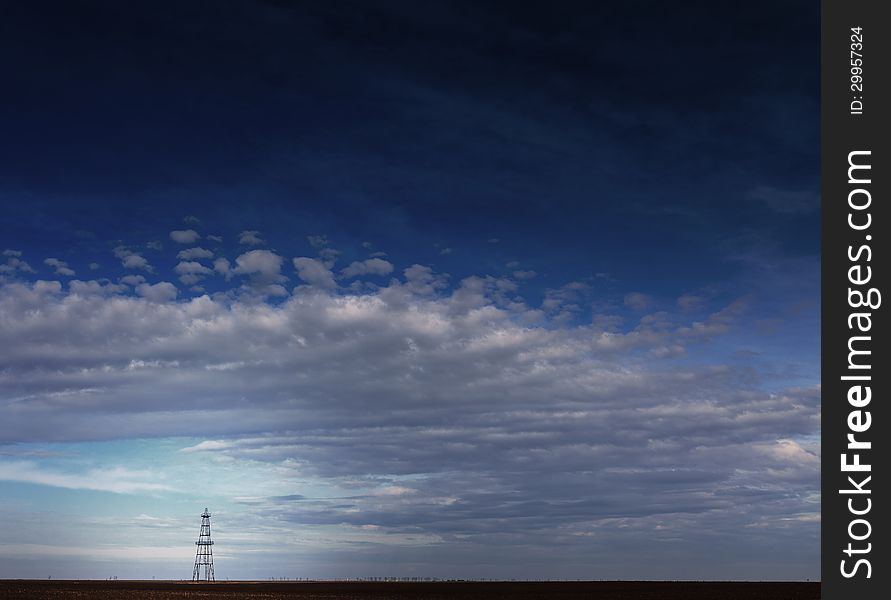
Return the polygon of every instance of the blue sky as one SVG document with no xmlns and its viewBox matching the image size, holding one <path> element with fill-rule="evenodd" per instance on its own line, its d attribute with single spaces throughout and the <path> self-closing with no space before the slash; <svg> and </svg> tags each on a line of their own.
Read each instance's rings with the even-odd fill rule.
<svg viewBox="0 0 891 600">
<path fill-rule="evenodd" d="M 81 2 L 13 7 L 2 26 L 2 55 L 20 57 L 7 73 L 0 156 L 0 577 L 189 577 L 202 508 L 213 512 L 218 577 L 417 575 L 446 577 L 804 579 L 819 573 L 819 250 L 818 7 L 805 3 L 736 7 L 650 3 L 624 8 L 561 3 L 533 9 L 498 3 L 320 3 L 228 2 L 219 5 Z"/>
</svg>

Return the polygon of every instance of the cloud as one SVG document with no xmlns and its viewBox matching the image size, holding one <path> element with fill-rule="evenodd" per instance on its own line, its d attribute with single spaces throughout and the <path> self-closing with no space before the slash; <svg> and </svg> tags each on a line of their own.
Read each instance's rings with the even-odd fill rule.
<svg viewBox="0 0 891 600">
<path fill-rule="evenodd" d="M 183 222 L 188 223 L 195 224 L 199 224 L 202 222 L 198 218 L 192 215 L 189 215 L 183 218 Z"/>
<path fill-rule="evenodd" d="M 269 250 L 250 250 L 236 258 L 234 268 L 229 268 L 226 276 L 241 275 L 249 277 L 247 283 L 242 287 L 242 291 L 261 298 L 265 296 L 287 296 L 289 291 L 281 284 L 287 281 L 287 277 L 281 274 L 281 268 L 285 259 Z M 226 263 L 215 262 L 215 269 L 228 269 Z"/>
<path fill-rule="evenodd" d="M 208 451 L 219 450 L 232 447 L 232 443 L 220 440 L 209 440 L 207 441 L 203 441 L 193 446 L 180 449 L 179 452 L 184 453 L 192 453 Z"/>
<path fill-rule="evenodd" d="M 155 304 L 131 292 L 80 295 L 69 285 L 0 281 L 0 438 L 33 442 L 182 435 L 229 442 L 191 475 L 241 488 L 239 495 L 264 496 L 258 521 L 275 539 L 297 540 L 305 555 L 318 551 L 314 538 L 335 547 L 323 560 L 335 565 L 352 550 L 356 575 L 390 570 L 443 563 L 457 573 L 514 568 L 522 574 L 610 577 L 610 561 L 628 561 L 627 573 L 681 577 L 718 556 L 730 564 L 777 563 L 774 574 L 805 556 L 813 573 L 820 526 L 805 522 L 819 505 L 813 460 L 819 424 L 819 387 L 785 382 L 813 380 L 814 323 L 795 319 L 796 336 L 760 339 L 747 315 L 716 298 L 694 316 L 674 302 L 707 274 L 722 280 L 724 293 L 754 285 L 765 291 L 760 317 L 779 315 L 792 294 L 746 278 L 751 269 L 707 250 L 731 229 L 764 227 L 782 246 L 779 256 L 806 254 L 814 241 L 794 219 L 770 219 L 763 200 L 737 202 L 751 176 L 772 172 L 781 191 L 813 175 L 815 150 L 813 54 L 789 36 L 819 22 L 814 8 L 796 18 L 753 19 L 760 26 L 731 28 L 720 52 L 708 53 L 709 36 L 685 37 L 678 52 L 701 57 L 715 84 L 691 104 L 681 90 L 696 94 L 697 69 L 639 68 L 656 56 L 664 68 L 677 64 L 659 49 L 675 22 L 705 32 L 716 11 L 662 12 L 668 23 L 641 18 L 619 27 L 601 9 L 522 12 L 512 3 L 468 3 L 458 16 L 408 3 L 353 4 L 343 12 L 315 2 L 305 11 L 280 3 L 237 3 L 207 15 L 185 11 L 129 31 L 124 57 L 74 51 L 85 72 L 139 61 L 163 39 L 165 56 L 184 57 L 181 65 L 152 65 L 129 85 L 85 86 L 73 111 L 83 114 L 140 93 L 149 124 L 129 130 L 149 143 L 148 150 L 114 155 L 114 144 L 99 144 L 89 154 L 59 153 L 60 165 L 27 166 L 14 174 L 5 221 L 32 261 L 82 251 L 81 271 L 103 242 L 60 231 L 59 224 L 116 232 L 139 253 L 152 222 L 194 211 L 214 220 L 203 232 L 225 232 L 231 259 L 260 245 L 238 245 L 238 219 L 257 219 L 275 245 L 307 225 L 329 234 L 345 252 L 334 273 L 367 256 L 352 253 L 358 240 L 376 238 L 399 268 L 375 285 L 257 301 L 239 292 L 252 276 L 214 277 L 210 296 Z M 202 240 L 150 258 L 164 277 L 104 263 L 112 280 L 128 272 L 175 283 L 176 250 L 213 243 Z M 519 291 L 505 287 L 498 264 L 517 257 L 543 274 Z M 632 290 L 657 295 L 663 315 L 636 314 L 621 303 Z M 101 208 L 117 193 L 164 210 L 102 215 Z M 625 321 L 603 319 L 610 332 L 593 326 L 590 306 L 611 299 Z M 256 490 L 243 472 L 266 467 L 287 490 Z M 207 98 L 215 91 L 221 99 L 190 124 L 181 97 Z M 92 119 L 70 119 L 59 135 L 67 145 L 96 129 Z M 619 280 L 580 288 L 558 278 L 581 276 L 611 269 Z M 621 52 L 626 62 L 604 71 L 601 54 L 626 42 L 631 28 L 637 45 Z M 635 202 L 658 207 L 675 203 L 682 218 L 633 215 Z M 729 357 L 746 345 L 776 353 L 750 362 Z M 663 269 L 692 258 L 702 263 L 699 276 Z M 779 40 L 792 49 L 762 60 L 767 40 Z M 177 125 L 181 146 L 153 152 Z M 70 185 L 61 187 L 34 175 L 64 171 Z M 288 571 L 267 565 L 270 574 L 306 573 L 297 557 Z M 704 177 L 683 180 L 683 169 L 694 159 Z M 326 260 L 308 247 L 281 254 Z M 462 248 L 438 257 L 437 239 Z M 522 552 L 558 568 L 513 560 Z M 638 224 L 624 233 L 613 227 L 629 216 Z M 91 32 L 67 27 L 62 43 Z M 87 210 L 64 204 L 78 190 Z M 266 140 L 231 150 L 226 141 Z M 444 265 L 406 267 L 427 257 Z M 231 539 L 253 534 L 230 524 Z M 413 494 L 385 495 L 387 488 L 412 489 Z M 270 543 L 280 561 L 296 558 Z M 155 511 L 128 501 L 132 514 Z M 488 246 L 486 233 L 511 241 Z M 117 131 L 99 132 L 96 139 L 119 139 Z M 373 43 L 399 37 L 398 49 Z M 30 499 L 2 501 L 5 511 Z M 775 74 L 795 73 L 779 86 Z M 585 35 L 602 22 L 602 35 Z"/>
<path fill-rule="evenodd" d="M 148 241 L 150 242 L 146 243 L 146 248 L 159 251 L 163 249 L 163 244 L 159 241 Z"/>
<path fill-rule="evenodd" d="M 607 552 L 617 542 L 646 545 L 706 542 L 763 532 L 769 548 L 777 535 L 815 536 L 820 528 L 809 516 L 819 512 L 820 386 L 779 387 L 773 374 L 719 359 L 714 344 L 745 323 L 747 299 L 740 299 L 693 321 L 682 312 L 645 315 L 625 329 L 615 320 L 611 329 L 559 319 L 567 305 L 577 304 L 592 291 L 578 281 L 550 290 L 548 310 L 528 307 L 518 296 L 515 281 L 472 275 L 449 287 L 447 276 L 415 263 L 382 287 L 353 293 L 328 287 L 329 293 L 296 293 L 274 303 L 222 294 L 173 302 L 172 284 L 150 286 L 162 296 L 65 292 L 57 282 L 0 284 L 0 384 L 0 443 L 194 436 L 194 422 L 201 422 L 201 438 L 184 446 L 183 457 L 205 454 L 248 469 L 269 468 L 285 490 L 249 500 L 265 521 L 341 532 L 349 541 L 373 531 L 387 537 L 374 547 L 383 548 L 409 534 L 435 549 L 462 541 L 462 548 L 568 547 L 570 553 Z M 268 279 L 278 277 L 281 257 L 256 249 L 236 259 L 235 271 Z M 302 257 L 306 276 L 323 287 L 333 285 L 332 273 L 317 259 Z"/>
<path fill-rule="evenodd" d="M 146 281 L 144 276 L 139 275 L 128 275 L 120 278 L 120 282 L 132 286 L 136 286 Z"/>
<path fill-rule="evenodd" d="M 348 278 L 368 274 L 384 276 L 393 272 L 393 266 L 390 262 L 377 258 L 372 258 L 364 261 L 355 261 L 341 271 L 342 276 Z"/>
<path fill-rule="evenodd" d="M 700 294 L 687 293 L 680 296 L 677 300 L 677 304 L 680 309 L 687 312 L 697 310 L 702 308 L 707 304 L 709 297 L 706 295 Z"/>
<path fill-rule="evenodd" d="M 748 198 L 762 202 L 771 210 L 779 214 L 794 215 L 801 215 L 818 212 L 820 204 L 820 196 L 815 192 L 800 190 L 784 190 L 768 186 L 758 186 L 749 192 Z"/>
<path fill-rule="evenodd" d="M 212 235 L 208 235 L 205 237 L 209 240 L 214 241 L 218 243 L 222 243 L 223 242 L 223 238 L 222 236 Z"/>
<path fill-rule="evenodd" d="M 62 286 L 60 282 L 56 281 L 37 280 L 33 284 L 33 290 L 37 297 L 43 298 L 47 295 L 53 294 L 52 295 L 58 294 L 62 291 Z M 77 282 L 70 282 L 73 284 Z"/>
<path fill-rule="evenodd" d="M 145 270 L 148 272 L 153 272 L 153 268 L 145 258 L 141 254 L 134 252 L 123 246 L 117 246 L 114 250 L 115 256 L 121 260 L 122 266 L 129 269 L 140 269 Z"/>
<path fill-rule="evenodd" d="M 625 295 L 624 300 L 624 305 L 629 308 L 636 311 L 642 311 L 646 310 L 652 306 L 655 300 L 650 296 L 646 294 L 638 292 L 633 292 Z"/>
<path fill-rule="evenodd" d="M 95 270 L 99 269 L 101 265 L 100 264 L 95 262 L 92 262 L 88 265 L 90 270 Z"/>
<path fill-rule="evenodd" d="M 5 263 L 0 264 L 0 275 L 7 274 L 12 274 L 16 272 L 32 273 L 36 272 L 28 263 L 20 258 L 22 254 L 20 251 L 7 249 L 2 253 L 8 257 Z"/>
<path fill-rule="evenodd" d="M 589 286 L 583 282 L 573 281 L 555 289 L 551 288 L 545 290 L 545 294 L 541 306 L 542 310 L 550 314 L 552 320 L 562 323 L 572 320 L 581 310 L 581 302 L 585 295 L 589 293 Z"/>
<path fill-rule="evenodd" d="M 328 242 L 327 236 L 321 235 L 311 235 L 307 236 L 307 240 L 312 247 L 316 249 L 320 249 L 325 247 L 329 245 L 329 240 Z"/>
<path fill-rule="evenodd" d="M 209 250 L 199 247 L 194 247 L 180 251 L 176 256 L 181 260 L 209 259 L 213 257 L 213 252 Z"/>
<path fill-rule="evenodd" d="M 91 280 L 87 281 L 73 280 L 68 283 L 69 293 L 78 296 L 108 296 L 127 292 L 129 288 L 123 283 L 115 284 L 103 279 L 104 280 Z M 134 276 L 141 280 L 145 280 L 140 276 Z M 126 277 L 121 279 L 127 279 Z"/>
<path fill-rule="evenodd" d="M 241 255 L 236 258 L 236 266 L 233 271 L 235 274 L 246 275 L 253 275 L 272 280 L 279 280 L 281 267 L 283 263 L 284 258 L 267 250 L 251 250 Z"/>
<path fill-rule="evenodd" d="M 58 259 L 54 258 L 47 258 L 44 260 L 44 264 L 55 268 L 55 274 L 70 277 L 76 275 L 75 271 L 69 268 L 67 263 Z"/>
<path fill-rule="evenodd" d="M 501 241 L 500 238 L 490 238 L 486 241 L 491 244 L 496 244 L 500 242 Z"/>
<path fill-rule="evenodd" d="M 177 274 L 181 282 L 187 285 L 193 285 L 199 282 L 208 275 L 213 274 L 213 270 L 195 261 L 184 261 L 177 264 L 174 270 Z"/>
<path fill-rule="evenodd" d="M 319 250 L 318 255 L 319 260 L 328 268 L 332 268 L 336 261 L 340 253 L 338 250 L 331 248 L 323 248 Z"/>
<path fill-rule="evenodd" d="M 513 275 L 516 279 L 525 280 L 531 279 L 537 276 L 536 272 L 532 270 L 519 270 L 513 272 Z"/>
<path fill-rule="evenodd" d="M 452 253 L 453 252 L 452 248 L 448 247 L 445 247 L 440 250 L 439 254 L 442 255 L 448 255 Z"/>
<path fill-rule="evenodd" d="M 246 245 L 262 245 L 266 243 L 261 238 L 259 234 L 261 232 L 254 230 L 245 230 L 240 232 L 238 238 L 239 244 Z"/>
<path fill-rule="evenodd" d="M 213 263 L 213 267 L 215 271 L 226 276 L 230 275 L 231 269 L 231 264 L 228 259 L 222 257 L 216 259 Z"/>
<path fill-rule="evenodd" d="M 174 241 L 181 244 L 191 244 L 197 241 L 201 236 L 195 230 L 190 229 L 186 230 L 174 230 L 169 233 L 169 237 Z"/>
<path fill-rule="evenodd" d="M 141 283 L 136 286 L 136 292 L 142 297 L 151 302 L 160 303 L 170 302 L 176 299 L 178 294 L 178 290 L 174 284 L 167 282 L 161 282 L 156 284 Z"/>
<path fill-rule="evenodd" d="M 447 287 L 447 280 L 446 276 L 435 274 L 429 266 L 414 264 L 403 271 L 405 279 L 405 287 L 412 293 L 424 296 L 431 295 Z"/>
<path fill-rule="evenodd" d="M 134 253 L 122 258 L 122 264 L 125 268 L 142 269 L 152 273 L 153 269 L 146 259 L 140 255 Z"/>
<path fill-rule="evenodd" d="M 596 331 L 603 333 L 605 332 L 617 334 L 624 321 L 623 317 L 617 315 L 603 314 L 596 313 L 592 317 L 592 324 Z"/>
<path fill-rule="evenodd" d="M 33 462 L 27 461 L 14 461 L 12 462 L 0 462 L 0 481 L 13 481 L 71 489 L 90 490 L 129 494 L 140 492 L 152 492 L 170 490 L 169 486 L 157 482 L 157 475 L 146 471 L 133 471 L 120 467 L 112 469 L 93 469 L 80 474 L 60 472 L 46 469 Z"/>
<path fill-rule="evenodd" d="M 322 261 L 314 258 L 304 257 L 298 257 L 293 259 L 293 264 L 298 275 L 303 281 L 312 286 L 324 289 L 335 289 L 337 285 L 334 279 L 334 275 L 330 268 Z"/>
</svg>

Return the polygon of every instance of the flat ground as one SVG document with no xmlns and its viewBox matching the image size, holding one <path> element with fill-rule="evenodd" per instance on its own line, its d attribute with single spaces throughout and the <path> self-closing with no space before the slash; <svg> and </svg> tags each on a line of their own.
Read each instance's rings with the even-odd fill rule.
<svg viewBox="0 0 891 600">
<path fill-rule="evenodd" d="M 572 600 L 579 599 L 602 600 L 744 600 L 768 599 L 775 600 L 812 600 L 821 598 L 820 583 L 636 582 L 450 582 L 413 583 L 367 582 L 219 582 L 211 584 L 169 581 L 74 581 L 0 580 L 0 599 L 76 599 L 80 600 L 124 598 L 142 600 L 170 600 L 182 598 L 236 599 L 369 600 Z"/>
</svg>

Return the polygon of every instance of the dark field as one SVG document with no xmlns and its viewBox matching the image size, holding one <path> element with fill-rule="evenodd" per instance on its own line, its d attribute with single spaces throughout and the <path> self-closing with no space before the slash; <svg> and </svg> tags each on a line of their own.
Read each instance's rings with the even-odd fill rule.
<svg viewBox="0 0 891 600">
<path fill-rule="evenodd" d="M 478 600 L 567 600 L 574 599 L 611 600 L 753 600 L 757 599 L 796 600 L 820 599 L 820 583 L 618 582 L 443 582 L 421 583 L 353 582 L 218 582 L 213 584 L 157 581 L 61 581 L 1 580 L 0 585 L 0 599 L 107 599 L 124 598 L 160 600 L 185 598 L 232 599 L 377 600 L 436 600 L 443 599 Z"/>
</svg>

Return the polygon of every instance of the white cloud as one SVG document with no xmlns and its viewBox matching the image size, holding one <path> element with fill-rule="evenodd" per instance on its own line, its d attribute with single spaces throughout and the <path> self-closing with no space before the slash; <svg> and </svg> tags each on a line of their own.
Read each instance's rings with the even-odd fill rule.
<svg viewBox="0 0 891 600">
<path fill-rule="evenodd" d="M 261 232 L 254 230 L 245 230 L 239 233 L 239 244 L 246 245 L 261 245 L 265 244 L 264 239 L 263 241 L 259 234 Z"/>
<path fill-rule="evenodd" d="M 157 475 L 146 471 L 135 471 L 120 467 L 112 469 L 95 469 L 80 473 L 64 473 L 43 468 L 34 462 L 26 461 L 14 461 L 12 462 L 0 462 L 0 481 L 13 481 L 64 488 L 125 493 L 148 492 L 170 490 L 169 486 L 157 482 Z"/>
<path fill-rule="evenodd" d="M 45 561 L 50 557 L 55 560 L 67 558 L 84 559 L 96 561 L 105 561 L 119 559 L 124 549 L 118 545 L 106 546 L 98 546 L 94 544 L 87 546 L 55 545 L 45 544 L 29 544 L 6 544 L 0 545 L 0 555 L 16 559 L 30 559 Z M 170 559 L 180 563 L 188 561 L 190 557 L 194 560 L 194 551 L 181 545 L 135 545 L 129 542 L 126 546 L 126 554 L 131 559 L 150 561 L 156 561 L 164 559 Z"/>
<path fill-rule="evenodd" d="M 338 250 L 331 248 L 323 248 L 319 250 L 318 255 L 319 260 L 328 268 L 332 268 L 336 261 L 340 253 Z"/>
<path fill-rule="evenodd" d="M 531 279 L 537 276 L 536 271 L 530 270 L 516 270 L 518 271 L 513 271 L 513 275 L 516 279 L 525 280 Z"/>
<path fill-rule="evenodd" d="M 75 271 L 70 268 L 67 263 L 56 258 L 46 258 L 43 263 L 54 268 L 55 270 L 55 274 L 65 276 L 75 276 Z"/>
<path fill-rule="evenodd" d="M 174 230 L 169 233 L 169 237 L 174 241 L 181 244 L 192 244 L 202 237 L 195 230 L 189 229 L 187 230 Z"/>
<path fill-rule="evenodd" d="M 117 246 L 114 250 L 115 256 L 121 260 L 121 264 L 126 268 L 133 269 L 141 269 L 149 272 L 153 272 L 153 268 L 145 258 L 140 254 L 132 251 L 124 246 Z"/>
<path fill-rule="evenodd" d="M 132 254 L 123 258 L 122 259 L 122 264 L 125 268 L 140 269 L 152 271 L 152 267 L 145 258 L 137 254 Z"/>
<path fill-rule="evenodd" d="M 414 264 L 403 271 L 406 282 L 405 287 L 413 293 L 421 295 L 431 295 L 447 286 L 447 282 L 444 276 L 435 274 L 431 268 L 427 266 L 418 264 Z"/>
<path fill-rule="evenodd" d="M 261 294 L 277 297 L 282 297 L 290 295 L 288 291 L 284 286 L 277 284 L 267 284 L 258 290 Z"/>
<path fill-rule="evenodd" d="M 92 270 L 97 270 L 99 269 L 101 265 L 100 264 L 95 262 L 91 262 L 89 265 L 89 269 Z"/>
<path fill-rule="evenodd" d="M 196 261 L 182 261 L 175 266 L 174 270 L 178 275 L 180 281 L 187 285 L 193 285 L 202 280 L 205 276 L 213 274 L 213 270 L 203 265 Z"/>
<path fill-rule="evenodd" d="M 0 275 L 5 274 L 11 274 L 16 272 L 35 273 L 35 270 L 25 261 L 20 258 L 22 252 L 11 250 L 4 251 L 4 255 L 9 257 L 4 264 L 0 264 Z"/>
<path fill-rule="evenodd" d="M 293 264 L 299 276 L 303 281 L 312 286 L 324 289 L 332 289 L 336 288 L 336 283 L 334 279 L 334 275 L 330 268 L 323 262 L 315 258 L 303 257 L 298 257 L 293 259 Z"/>
<path fill-rule="evenodd" d="M 638 535 L 644 542 L 672 544 L 702 530 L 726 537 L 746 530 L 749 523 L 793 523 L 816 536 L 819 527 L 797 517 L 812 514 L 819 487 L 819 387 L 777 389 L 773 375 L 722 361 L 701 340 L 715 340 L 741 323 L 746 302 L 741 299 L 693 322 L 684 313 L 647 315 L 621 331 L 617 320 L 602 316 L 609 328 L 559 321 L 567 305 L 577 305 L 591 290 L 577 282 L 551 290 L 547 311 L 526 307 L 513 280 L 482 276 L 467 277 L 450 289 L 445 276 L 416 263 L 382 287 L 358 292 L 298 293 L 273 303 L 224 294 L 167 302 L 127 294 L 63 292 L 58 282 L 0 284 L 0 443 L 194 435 L 194 423 L 201 422 L 201 437 L 182 458 L 203 452 L 252 470 L 263 464 L 286 482 L 311 482 L 332 493 L 309 502 L 261 497 L 263 514 L 307 528 L 373 528 L 389 536 L 412 534 L 436 541 L 460 538 L 488 544 L 535 544 L 537 539 L 594 540 L 606 544 Z M 247 253 L 235 264 L 246 276 L 278 277 L 281 257 Z M 334 284 L 329 271 L 318 259 L 304 258 L 322 286 Z M 673 358 L 678 350 L 697 356 L 687 363 Z"/>
<path fill-rule="evenodd" d="M 379 275 L 387 275 L 393 272 L 393 266 L 390 262 L 377 258 L 373 258 L 363 261 L 355 261 L 341 271 L 342 276 L 348 278 L 366 274 Z"/>
<path fill-rule="evenodd" d="M 542 303 L 542 309 L 552 314 L 552 318 L 563 321 L 569 318 L 580 310 L 580 304 L 584 296 L 589 291 L 589 286 L 582 282 L 574 281 L 555 289 L 547 289 L 545 292 L 545 297 Z"/>
<path fill-rule="evenodd" d="M 209 240 L 214 241 L 218 243 L 222 243 L 223 242 L 223 238 L 222 236 L 212 235 L 208 235 L 205 237 Z"/>
<path fill-rule="evenodd" d="M 268 296 L 287 296 L 288 292 L 281 284 L 287 281 L 287 277 L 280 273 L 284 258 L 268 250 L 251 250 L 235 258 L 235 266 L 228 271 L 227 278 L 236 275 L 247 276 L 247 281 L 240 291 L 258 299 Z M 225 263 L 215 263 L 215 269 L 226 268 Z"/>
<path fill-rule="evenodd" d="M 138 275 L 128 275 L 120 278 L 120 282 L 131 286 L 135 286 L 145 282 L 145 277 Z"/>
<path fill-rule="evenodd" d="M 176 256 L 181 260 L 209 259 L 213 257 L 213 252 L 209 250 L 199 247 L 194 247 L 180 251 Z"/>
<path fill-rule="evenodd" d="M 237 257 L 235 261 L 236 265 L 233 271 L 235 274 L 246 275 L 256 275 L 269 280 L 278 280 L 284 259 L 280 256 L 268 250 L 251 250 Z"/>
<path fill-rule="evenodd" d="M 99 281 L 95 280 L 84 281 L 78 280 L 73 280 L 68 283 L 69 294 L 80 296 L 108 296 L 123 293 L 128 291 L 128 287 L 122 283 L 118 284 L 111 283 L 107 280 L 103 280 Z M 140 276 L 135 276 L 142 280 L 145 279 Z"/>
<path fill-rule="evenodd" d="M 150 302 L 163 303 L 172 301 L 176 299 L 178 291 L 175 285 L 169 282 L 161 282 L 156 284 L 151 284 L 143 283 L 136 286 L 136 292 L 141 296 Z"/>
<path fill-rule="evenodd" d="M 59 294 L 62 289 L 61 283 L 57 281 L 38 280 L 34 282 L 32 289 L 37 297 L 41 298 L 48 294 Z"/>
<path fill-rule="evenodd" d="M 214 260 L 213 265 L 214 270 L 219 273 L 225 275 L 229 275 L 231 268 L 231 264 L 227 258 L 221 257 Z"/>
<path fill-rule="evenodd" d="M 205 440 L 193 446 L 180 449 L 179 452 L 186 453 L 191 453 L 227 449 L 234 446 L 234 442 L 223 440 Z"/>
</svg>

